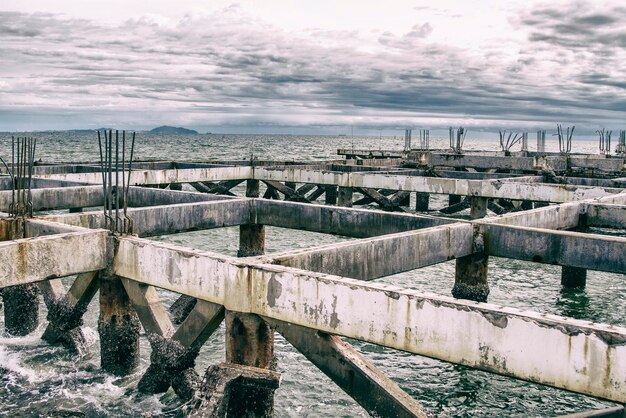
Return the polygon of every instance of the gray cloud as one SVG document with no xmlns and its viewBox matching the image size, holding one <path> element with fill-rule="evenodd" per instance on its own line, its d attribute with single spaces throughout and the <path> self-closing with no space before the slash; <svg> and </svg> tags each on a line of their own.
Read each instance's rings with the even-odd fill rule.
<svg viewBox="0 0 626 418">
<path fill-rule="evenodd" d="M 529 124 L 582 119 L 588 123 L 609 123 L 624 117 L 623 82 L 614 76 L 624 69 L 596 72 L 598 56 L 610 63 L 625 56 L 619 51 L 626 33 L 619 24 L 626 10 L 622 8 L 585 13 L 569 8 L 544 8 L 527 12 L 516 23 L 529 31 L 529 43 L 514 46 L 495 40 L 476 53 L 432 41 L 430 34 L 438 29 L 427 22 L 417 23 L 401 37 L 385 31 L 368 40 L 365 33 L 312 30 L 294 35 L 249 17 L 235 6 L 209 16 L 187 17 L 174 26 L 164 26 L 146 18 L 129 20 L 114 28 L 94 21 L 63 18 L 55 15 L 0 12 L 0 53 L 4 59 L 0 72 L 0 131 L 38 124 L 37 115 L 46 123 L 55 120 L 78 127 L 111 124 L 109 118 L 119 117 L 122 122 L 143 126 L 159 119 L 199 126 L 226 124 L 290 124 L 329 125 L 357 123 L 385 126 L 403 126 L 429 118 L 444 123 L 471 118 L 485 124 L 510 123 Z"/>
</svg>

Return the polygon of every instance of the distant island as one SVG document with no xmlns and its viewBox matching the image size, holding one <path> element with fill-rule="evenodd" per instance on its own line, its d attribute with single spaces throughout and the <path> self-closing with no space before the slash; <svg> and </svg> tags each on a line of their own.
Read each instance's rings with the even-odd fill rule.
<svg viewBox="0 0 626 418">
<path fill-rule="evenodd" d="M 149 131 L 150 133 L 163 134 L 183 134 L 194 135 L 199 133 L 197 131 L 180 127 L 166 126 L 160 126 Z"/>
</svg>

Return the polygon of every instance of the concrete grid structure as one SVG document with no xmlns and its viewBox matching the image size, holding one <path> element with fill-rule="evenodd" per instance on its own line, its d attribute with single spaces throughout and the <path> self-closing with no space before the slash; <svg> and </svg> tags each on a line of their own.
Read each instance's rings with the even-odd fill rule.
<svg viewBox="0 0 626 418">
<path fill-rule="evenodd" d="M 562 266 L 562 286 L 584 287 L 587 269 L 626 274 L 626 238 L 588 233 L 589 227 L 626 228 L 626 181 L 623 158 L 597 158 L 589 156 L 549 156 L 448 155 L 420 150 L 378 160 L 371 150 L 347 155 L 350 159 L 302 164 L 253 161 L 198 163 L 150 162 L 134 164 L 127 199 L 134 234 L 111 234 L 101 210 L 88 210 L 105 205 L 99 164 L 36 165 L 32 193 L 33 211 L 68 209 L 69 213 L 0 220 L 0 274 L 6 329 L 21 336 L 36 328 L 39 291 L 49 311 L 45 341 L 64 344 L 73 351 L 82 349 L 81 318 L 95 292 L 100 292 L 99 334 L 103 369 L 120 376 L 138 366 L 140 327 L 144 328 L 152 347 L 151 364 L 139 384 L 140 391 L 159 394 L 171 386 L 187 403 L 186 414 L 208 416 L 250 413 L 259 416 L 271 415 L 280 375 L 274 371 L 273 338 L 277 331 L 370 413 L 382 416 L 428 416 L 425 409 L 340 337 L 350 338 L 621 403 L 626 403 L 626 328 L 488 304 L 488 267 L 490 255 Z M 231 226 L 240 226 L 239 258 L 152 241 L 149 236 Z M 456 259 L 455 283 L 450 297 L 379 284 L 372 280 Z M 355 237 L 347 242 L 264 255 L 265 225 Z M 210 367 L 202 380 L 193 369 L 199 349 L 224 320 L 226 324 L 226 362 Z M 157 287 L 181 294 L 172 317 L 159 299 Z M 428 210 L 431 194 L 450 195 L 448 206 L 435 215 L 414 212 Z M 0 211 L 7 211 L 11 200 L 10 179 L 0 177 Z M 442 216 L 469 208 L 472 221 Z M 65 289 L 58 278 L 77 275 L 70 289 Z M 608 416 L 623 416 L 622 406 L 599 412 Z M 376 204 L 382 211 L 352 207 Z M 237 196 L 233 188 L 245 186 L 245 196 Z M 488 209 L 500 215 L 485 218 Z M 315 203 L 324 196 L 325 204 Z"/>
</svg>

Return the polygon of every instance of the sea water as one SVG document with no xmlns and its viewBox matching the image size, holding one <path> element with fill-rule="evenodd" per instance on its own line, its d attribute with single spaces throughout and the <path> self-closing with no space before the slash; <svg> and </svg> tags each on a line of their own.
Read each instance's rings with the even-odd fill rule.
<svg viewBox="0 0 626 418">
<path fill-rule="evenodd" d="M 87 351 L 79 357 L 71 355 L 61 347 L 51 346 L 39 339 L 45 327 L 46 310 L 42 303 L 40 310 L 41 326 L 32 334 L 25 337 L 0 336 L 0 414 L 8 416 L 145 416 L 175 413 L 180 404 L 173 391 L 159 395 L 144 395 L 136 392 L 136 384 L 148 365 L 150 348 L 145 336 L 141 337 L 141 365 L 134 374 L 121 378 L 103 373 L 99 367 L 99 345 L 97 331 L 98 302 L 96 296 L 85 316 L 84 332 L 88 343 Z M 373 345 L 356 341 L 349 341 L 365 356 L 435 415 L 448 417 L 495 416 L 553 416 L 614 405 L 609 402 Z M 626 309 L 625 275 L 589 271 L 586 290 L 561 290 L 559 267 L 491 257 L 489 267 L 490 303 L 623 326 Z M 307 161 L 336 158 L 337 148 L 374 149 L 401 149 L 404 143 L 403 137 L 336 137 L 248 135 L 205 135 L 183 136 L 138 133 L 136 156 L 138 160 L 160 159 L 182 161 L 249 159 L 252 155 L 259 159 Z M 276 417 L 339 417 L 368 416 L 366 412 L 277 334 L 275 350 L 283 380 L 275 398 Z M 37 155 L 43 162 L 80 161 L 98 161 L 97 137 L 93 134 L 57 133 L 28 133 L 38 138 Z M 454 281 L 454 261 L 379 279 L 384 282 L 406 288 L 449 295 Z M 153 239 L 234 256 L 238 245 L 238 227 L 161 236 Z M 273 227 L 266 227 L 267 253 L 339 242 L 349 238 Z M 222 326 L 203 347 L 197 361 L 197 370 L 201 375 L 208 365 L 224 361 L 224 332 Z M 497 140 L 467 138 L 465 149 L 497 150 Z M 596 142 L 574 140 L 572 152 L 595 152 Z M 0 134 L 0 156 L 10 158 L 10 134 Z M 431 137 L 431 148 L 446 148 L 448 139 Z M 168 306 L 176 299 L 177 295 L 162 291 L 161 297 Z M 444 196 L 432 196 L 431 207 L 445 206 Z M 624 236 L 624 231 L 593 231 Z M 547 144 L 547 150 L 559 150 L 555 142 Z M 0 333 L 5 328 L 0 314 Z"/>
</svg>

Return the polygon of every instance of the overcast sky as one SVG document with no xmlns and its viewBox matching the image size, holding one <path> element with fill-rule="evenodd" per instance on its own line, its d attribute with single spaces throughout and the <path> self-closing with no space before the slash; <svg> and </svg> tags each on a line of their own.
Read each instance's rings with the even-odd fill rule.
<svg viewBox="0 0 626 418">
<path fill-rule="evenodd" d="M 523 1 L 319 1 L 164 1 L 4 0 L 0 5 L 0 131 L 50 129 L 113 127 L 141 129 L 167 124 L 214 131 L 279 132 L 295 127 L 322 132 L 337 131 L 337 127 L 384 129 L 462 125 L 473 127 L 553 127 L 557 121 L 593 130 L 601 127 L 626 129 L 626 7 L 623 2 Z"/>
</svg>

